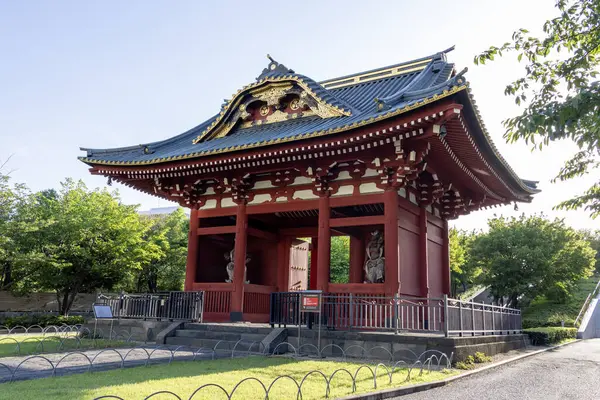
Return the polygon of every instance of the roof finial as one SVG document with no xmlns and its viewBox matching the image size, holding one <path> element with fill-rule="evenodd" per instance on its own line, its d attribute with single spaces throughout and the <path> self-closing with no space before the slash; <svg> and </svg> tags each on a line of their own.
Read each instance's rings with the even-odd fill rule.
<svg viewBox="0 0 600 400">
<path fill-rule="evenodd" d="M 269 65 L 265 68 L 261 74 L 257 79 L 257 81 L 262 79 L 270 75 L 280 75 L 293 74 L 294 72 L 293 70 L 289 69 L 283 65 L 274 60 L 268 53 L 266 57 L 270 60 Z"/>
</svg>

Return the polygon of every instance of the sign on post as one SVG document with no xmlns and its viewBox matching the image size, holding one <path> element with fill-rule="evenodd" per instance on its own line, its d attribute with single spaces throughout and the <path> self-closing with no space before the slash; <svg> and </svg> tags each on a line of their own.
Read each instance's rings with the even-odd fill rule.
<svg viewBox="0 0 600 400">
<path fill-rule="evenodd" d="M 100 319 L 105 320 L 109 320 L 111 321 L 110 325 L 109 340 L 113 339 L 112 338 L 114 317 L 111 306 L 109 305 L 105 305 L 93 304 L 94 320 L 95 321 L 94 326 L 94 332 L 93 337 L 96 338 L 97 326 L 97 321 Z"/>
<path fill-rule="evenodd" d="M 301 312 L 305 312 L 320 313 L 321 307 L 321 293 L 301 292 Z"/>
<path fill-rule="evenodd" d="M 108 305 L 93 305 L 94 317 L 97 319 L 112 319 L 113 315 L 111 307 Z"/>
<path fill-rule="evenodd" d="M 300 292 L 299 312 L 298 335 L 298 345 L 300 346 L 301 341 L 301 337 L 302 313 L 318 313 L 318 343 L 317 347 L 320 349 L 321 339 L 321 320 L 322 292 L 319 290 L 315 290 L 311 291 L 304 291 Z"/>
</svg>

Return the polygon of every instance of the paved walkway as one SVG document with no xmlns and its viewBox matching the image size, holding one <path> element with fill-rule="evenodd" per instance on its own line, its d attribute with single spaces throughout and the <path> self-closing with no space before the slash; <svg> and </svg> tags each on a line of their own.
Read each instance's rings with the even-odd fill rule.
<svg viewBox="0 0 600 400">
<path fill-rule="evenodd" d="M 149 347 L 144 349 L 138 348 L 125 348 L 98 350 L 90 350 L 79 352 L 72 352 L 68 357 L 66 353 L 52 353 L 28 356 L 6 357 L 0 358 L 0 383 L 9 381 L 40 378 L 48 377 L 53 375 L 57 376 L 90 371 L 97 371 L 127 367 L 142 366 L 148 364 L 166 363 L 174 361 L 211 359 L 213 355 L 212 351 L 204 350 L 195 354 L 193 349 L 187 348 L 181 348 L 174 352 L 163 347 L 158 349 Z M 216 357 L 222 357 L 224 354 L 216 354 Z"/>
<path fill-rule="evenodd" d="M 419 393 L 398 397 L 397 400 L 429 400 L 450 399 L 473 400 L 512 400 L 516 399 L 533 400 L 567 399 L 588 400 L 600 400 L 600 339 L 590 339 L 554 350 L 460 380 L 443 387 Z"/>
</svg>

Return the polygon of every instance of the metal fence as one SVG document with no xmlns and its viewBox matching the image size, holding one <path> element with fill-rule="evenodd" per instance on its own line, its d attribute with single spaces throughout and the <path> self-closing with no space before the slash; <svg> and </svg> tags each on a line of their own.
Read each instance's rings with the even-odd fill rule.
<svg viewBox="0 0 600 400">
<path fill-rule="evenodd" d="M 96 304 L 101 304 L 110 305 L 115 318 L 134 319 L 177 320 L 202 322 L 203 318 L 204 298 L 204 292 L 200 291 L 198 292 L 169 292 L 138 294 L 130 294 L 110 295 L 98 294 L 96 300 Z"/>
<path fill-rule="evenodd" d="M 345 330 L 365 330 L 424 333 L 451 335 L 477 335 L 518 333 L 522 331 L 520 310 L 478 303 L 450 299 L 445 296 L 441 298 L 433 298 L 389 297 L 376 295 L 322 294 L 321 314 L 300 313 L 300 292 L 280 292 L 271 294 L 270 322 L 271 326 L 304 325 L 321 324 L 323 328 Z"/>
</svg>

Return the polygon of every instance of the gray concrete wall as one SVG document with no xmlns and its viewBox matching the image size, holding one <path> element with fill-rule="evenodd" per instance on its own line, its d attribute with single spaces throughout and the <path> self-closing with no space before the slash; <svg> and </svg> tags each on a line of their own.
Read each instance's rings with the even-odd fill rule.
<svg viewBox="0 0 600 400">
<path fill-rule="evenodd" d="M 518 334 L 510 335 L 475 336 L 455 337 L 446 337 L 434 335 L 396 335 L 392 333 L 333 331 L 321 331 L 321 349 L 326 348 L 322 355 L 329 356 L 335 356 L 342 355 L 340 348 L 344 350 L 350 348 L 350 356 L 360 356 L 363 347 L 373 358 L 389 359 L 389 353 L 405 356 L 415 353 L 417 356 L 428 350 L 437 350 L 449 355 L 454 352 L 454 361 L 461 361 L 477 352 L 482 352 L 489 356 L 525 347 L 528 342 L 527 335 Z M 287 328 L 288 336 L 287 341 L 297 348 L 299 344 L 303 346 L 303 352 L 308 352 L 315 348 L 303 345 L 309 344 L 318 347 L 318 334 L 316 330 L 302 329 L 300 344 L 299 342 L 297 328 Z"/>
<path fill-rule="evenodd" d="M 159 333 L 168 328 L 173 323 L 168 321 L 152 321 L 134 320 L 122 319 L 113 321 L 113 330 L 119 337 L 122 334 L 126 333 L 128 338 L 130 336 L 133 341 L 147 342 L 155 342 Z M 109 334 L 111 325 L 110 321 L 105 321 L 99 320 L 97 324 L 98 329 L 96 333 L 102 333 L 104 337 L 109 337 Z M 94 320 L 90 319 L 85 325 L 92 333 L 94 330 Z"/>
<path fill-rule="evenodd" d="M 577 334 L 577 338 L 581 339 L 600 338 L 600 298 L 592 299 L 583 318 Z"/>
</svg>

